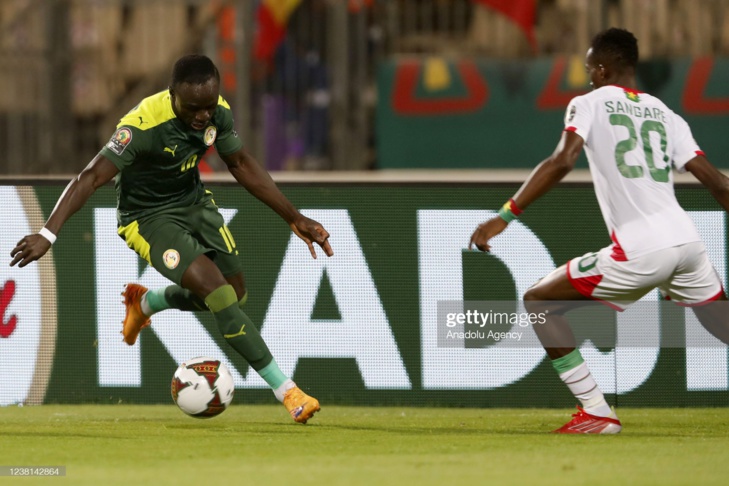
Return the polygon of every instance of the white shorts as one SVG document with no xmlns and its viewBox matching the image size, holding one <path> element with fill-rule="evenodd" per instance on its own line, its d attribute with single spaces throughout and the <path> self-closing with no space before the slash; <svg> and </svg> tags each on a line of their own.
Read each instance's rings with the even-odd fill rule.
<svg viewBox="0 0 729 486">
<path fill-rule="evenodd" d="M 718 274 L 708 259 L 703 242 L 693 242 L 686 244 L 656 251 L 629 261 L 621 261 L 615 259 L 613 246 L 604 248 L 596 253 L 588 253 L 581 257 L 570 260 L 567 264 L 567 277 L 574 288 L 584 296 L 600 301 L 618 310 L 622 310 L 657 287 L 664 297 L 684 306 L 697 306 L 720 298 L 724 291 Z"/>
</svg>

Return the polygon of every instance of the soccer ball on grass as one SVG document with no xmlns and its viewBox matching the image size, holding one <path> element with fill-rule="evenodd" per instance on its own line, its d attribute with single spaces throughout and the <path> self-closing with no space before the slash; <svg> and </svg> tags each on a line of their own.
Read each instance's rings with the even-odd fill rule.
<svg viewBox="0 0 729 486">
<path fill-rule="evenodd" d="M 182 363 L 175 372 L 171 384 L 171 391 L 173 400 L 184 413 L 197 418 L 209 418 L 218 415 L 224 411 L 232 401 L 234 393 L 234 384 L 232 376 L 226 366 L 219 360 L 206 357 L 197 357 Z"/>
</svg>

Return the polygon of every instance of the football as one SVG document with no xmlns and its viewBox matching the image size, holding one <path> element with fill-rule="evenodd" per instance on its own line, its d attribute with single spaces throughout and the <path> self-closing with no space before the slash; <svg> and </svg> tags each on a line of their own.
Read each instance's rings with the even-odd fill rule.
<svg viewBox="0 0 729 486">
<path fill-rule="evenodd" d="M 232 376 L 226 366 L 219 360 L 207 357 L 197 357 L 180 364 L 174 374 L 171 385 L 171 392 L 173 400 L 184 413 L 197 418 L 208 418 L 216 416 L 223 412 L 232 401 L 234 393 L 234 382 Z"/>
</svg>

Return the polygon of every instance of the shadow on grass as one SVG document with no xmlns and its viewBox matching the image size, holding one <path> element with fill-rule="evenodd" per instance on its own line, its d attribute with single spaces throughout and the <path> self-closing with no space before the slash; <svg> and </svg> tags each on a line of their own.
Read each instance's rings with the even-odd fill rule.
<svg viewBox="0 0 729 486">
<path fill-rule="evenodd" d="M 3 438 L 23 437 L 42 438 L 57 438 L 68 439 L 72 438 L 95 439 L 101 439 L 106 440 L 110 439 L 129 440 L 135 440 L 139 438 L 133 437 L 115 435 L 88 433 L 71 433 L 60 431 L 56 432 L 42 431 L 37 432 L 2 432 Z"/>
<path fill-rule="evenodd" d="M 496 429 L 470 428 L 466 426 L 457 428 L 447 427 L 397 426 L 399 427 L 387 426 L 357 425 L 320 424 L 316 427 L 326 430 L 345 430 L 357 432 L 382 432 L 400 435 L 410 435 L 417 436 L 440 435 L 471 436 L 486 435 L 544 435 L 545 431 L 541 430 L 505 429 Z"/>
</svg>

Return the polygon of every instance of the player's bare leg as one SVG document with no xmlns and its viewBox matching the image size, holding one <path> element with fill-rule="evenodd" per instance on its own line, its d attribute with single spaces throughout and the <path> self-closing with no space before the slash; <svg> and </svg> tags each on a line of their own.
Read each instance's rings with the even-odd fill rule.
<svg viewBox="0 0 729 486">
<path fill-rule="evenodd" d="M 706 304 L 694 307 L 692 309 L 704 328 L 712 334 L 712 335 L 726 344 L 729 344 L 729 301 L 723 291 L 717 300 Z"/>
<path fill-rule="evenodd" d="M 541 280 L 525 293 L 524 299 L 527 312 L 544 315 L 547 322 L 533 326 L 550 359 L 554 368 L 576 398 L 582 403 L 572 420 L 553 432 L 575 434 L 583 433 L 598 434 L 612 434 L 620 432 L 622 427 L 613 410 L 608 405 L 577 348 L 575 338 L 564 313 L 571 309 L 579 306 L 581 302 L 587 303 L 587 298 L 577 291 L 569 281 L 565 264 Z"/>
</svg>

